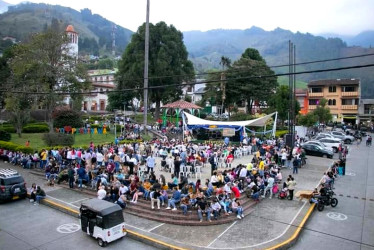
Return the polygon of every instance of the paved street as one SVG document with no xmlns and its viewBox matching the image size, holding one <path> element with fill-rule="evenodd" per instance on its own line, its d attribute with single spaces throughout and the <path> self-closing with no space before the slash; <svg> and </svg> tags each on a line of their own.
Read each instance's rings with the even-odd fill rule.
<svg viewBox="0 0 374 250">
<path fill-rule="evenodd" d="M 337 249 L 342 250 L 369 249 L 374 250 L 374 171 L 373 167 L 374 155 L 374 147 L 366 147 L 364 142 L 358 147 L 352 144 L 347 160 L 347 164 L 346 175 L 337 179 L 335 186 L 335 192 L 339 201 L 338 206 L 334 208 L 328 206 L 321 212 L 315 210 L 302 233 L 297 243 L 292 249 Z"/>
<path fill-rule="evenodd" d="M 16 250 L 37 249 L 46 250 L 51 249 L 55 250 L 72 249 L 103 249 L 97 245 L 96 240 L 81 231 L 79 225 L 79 220 L 76 218 L 43 205 L 35 206 L 26 199 L 0 205 L 0 250 Z M 127 237 L 111 243 L 107 247 L 113 249 L 132 249 L 136 250 L 143 249 L 157 249 L 155 248 Z"/>
<path fill-rule="evenodd" d="M 186 247 L 194 249 L 262 249 L 275 245 L 291 236 L 305 214 L 309 207 L 309 203 L 296 200 L 292 201 L 275 199 L 264 199 L 243 220 L 228 224 L 204 227 L 189 227 L 166 224 L 141 218 L 125 213 L 125 219 L 129 229 L 136 231 L 149 237 L 173 244 L 182 244 Z M 368 163 L 372 161 L 374 157 L 370 153 L 373 149 L 360 145 L 361 152 L 357 150 L 356 145 L 351 145 L 347 165 L 347 175 L 337 179 L 335 191 L 338 195 L 339 203 L 336 208 L 326 207 L 323 212 L 314 211 L 299 239 L 292 249 L 319 249 L 318 245 L 322 244 L 330 249 L 373 249 L 373 227 L 369 226 L 373 221 L 373 191 L 373 172 Z M 1 227 L 0 240 L 13 245 L 1 245 L 0 249 L 52 249 L 56 249 L 55 245 L 63 241 L 64 245 L 58 245 L 61 249 L 88 246 L 94 248 L 98 247 L 95 240 L 80 232 L 64 235 L 57 233 L 56 228 L 62 224 L 78 222 L 75 218 L 44 206 L 34 207 L 25 200 L 1 205 L 0 216 L 0 223 Z M 82 201 L 93 197 L 88 195 L 57 186 L 53 187 L 44 186 L 45 182 L 42 177 L 31 174 L 26 170 L 16 167 L 25 178 L 29 186 L 34 182 L 41 184 L 46 191 L 49 199 L 76 210 Z M 333 160 L 319 157 L 308 156 L 307 165 L 299 170 L 299 174 L 294 175 L 297 182 L 296 190 L 312 190 L 319 182 L 323 174 L 336 158 L 336 154 Z M 150 249 L 150 247 L 127 238 L 121 241 L 111 244 L 111 248 L 124 247 Z M 251 157 L 244 157 L 235 161 L 235 163 L 246 163 Z M 291 174 L 291 169 L 282 169 L 284 178 Z M 327 218 L 328 212 L 338 212 L 345 215 L 330 214 Z M 340 222 L 329 218 L 346 219 Z M 0 167 L 11 167 L 1 162 Z M 32 212 L 33 216 L 25 216 Z M 203 172 L 208 172 L 207 166 Z"/>
</svg>

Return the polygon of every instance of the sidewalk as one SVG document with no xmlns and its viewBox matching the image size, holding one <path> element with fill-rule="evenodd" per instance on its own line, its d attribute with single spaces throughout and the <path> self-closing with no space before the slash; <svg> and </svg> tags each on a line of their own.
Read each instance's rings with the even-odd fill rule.
<svg viewBox="0 0 374 250">
<path fill-rule="evenodd" d="M 313 211 L 313 207 L 306 201 L 301 202 L 297 200 L 292 201 L 275 198 L 271 199 L 266 198 L 254 207 L 254 211 L 243 219 L 235 221 L 230 224 L 226 224 L 210 226 L 183 226 L 166 224 L 137 217 L 124 212 L 125 221 L 129 230 L 129 236 L 158 246 L 163 248 L 208 249 L 246 249 L 287 248 L 296 240 L 302 227 Z M 53 188 L 44 188 L 47 193 L 47 198 L 44 202 L 45 205 L 51 206 L 75 216 L 77 216 L 81 202 L 92 197 L 92 196 L 82 193 L 57 186 Z M 324 173 L 334 160 L 309 156 L 307 166 L 300 169 L 298 174 L 294 176 L 297 183 L 295 193 L 299 190 L 312 190 L 319 182 Z M 27 180 L 28 186 L 32 182 L 36 182 L 35 177 L 26 170 L 17 168 Z M 235 165 L 248 162 L 249 157 L 243 158 L 234 161 Z M 210 167 L 206 166 L 203 170 L 202 181 L 210 172 Z M 292 173 L 290 169 L 282 169 L 283 177 L 285 178 Z M 11 167 L 7 164 L 0 163 L 0 167 Z M 39 179 L 38 183 L 45 183 Z"/>
</svg>

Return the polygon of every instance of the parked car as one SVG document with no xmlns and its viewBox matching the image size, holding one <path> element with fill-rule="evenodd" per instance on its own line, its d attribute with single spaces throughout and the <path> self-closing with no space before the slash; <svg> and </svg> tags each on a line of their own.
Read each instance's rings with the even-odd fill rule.
<svg viewBox="0 0 374 250">
<path fill-rule="evenodd" d="M 304 144 L 302 147 L 307 155 L 318 156 L 324 157 L 333 158 L 334 153 L 333 152 L 333 151 L 327 149 L 316 145 L 308 144 Z"/>
<path fill-rule="evenodd" d="M 302 146 L 306 144 L 316 145 L 327 149 L 330 150 L 334 151 L 335 152 L 332 147 L 329 146 L 324 144 L 323 142 L 316 140 L 310 140 L 312 141 L 308 141 L 300 145 Z"/>
<path fill-rule="evenodd" d="M 10 169 L 0 169 L 0 202 L 4 202 L 5 201 L 26 198 L 27 193 L 26 184 L 23 178 L 16 170 Z"/>
<path fill-rule="evenodd" d="M 330 133 L 331 135 L 344 141 L 344 143 L 349 144 L 351 144 L 354 140 L 355 138 L 353 136 L 343 133 L 345 132 L 335 131 L 331 131 Z"/>
<path fill-rule="evenodd" d="M 338 152 L 339 145 L 341 142 L 341 140 L 339 139 L 327 138 L 326 138 L 319 139 L 320 142 L 324 144 L 333 149 L 333 152 Z"/>
</svg>

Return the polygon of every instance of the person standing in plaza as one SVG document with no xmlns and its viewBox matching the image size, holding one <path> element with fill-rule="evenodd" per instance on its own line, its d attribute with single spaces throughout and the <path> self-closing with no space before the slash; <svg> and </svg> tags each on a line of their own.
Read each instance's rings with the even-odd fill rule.
<svg viewBox="0 0 374 250">
<path fill-rule="evenodd" d="M 68 176 L 69 188 L 74 188 L 74 180 L 75 172 L 72 166 L 70 166 L 68 170 Z"/>
<path fill-rule="evenodd" d="M 286 184 L 289 192 L 289 198 L 287 199 L 292 200 L 293 200 L 294 191 L 296 184 L 296 182 L 292 176 L 290 176 L 287 180 Z"/>
<path fill-rule="evenodd" d="M 150 172 L 153 172 L 154 170 L 155 163 L 155 159 L 152 154 L 148 154 L 150 155 L 148 156 L 146 162 L 148 170 L 147 169 L 148 173 Z"/>
</svg>

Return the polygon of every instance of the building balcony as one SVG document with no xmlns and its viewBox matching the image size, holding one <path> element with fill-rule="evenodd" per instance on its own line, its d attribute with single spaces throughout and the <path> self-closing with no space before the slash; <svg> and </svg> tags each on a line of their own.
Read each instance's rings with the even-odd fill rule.
<svg viewBox="0 0 374 250">
<path fill-rule="evenodd" d="M 337 110 L 338 108 L 336 105 L 334 106 L 329 106 L 327 107 L 331 110 Z"/>
<path fill-rule="evenodd" d="M 353 91 L 355 92 L 341 92 L 341 96 L 344 97 L 354 97 L 359 95 L 357 91 Z"/>
<path fill-rule="evenodd" d="M 343 110 L 357 110 L 358 109 L 358 105 L 342 105 L 341 108 Z"/>
<path fill-rule="evenodd" d="M 309 105 L 308 108 L 309 110 L 313 110 L 317 108 L 317 105 Z"/>
<path fill-rule="evenodd" d="M 318 92 L 316 93 L 310 93 L 308 94 L 310 98 L 311 97 L 323 97 L 324 95 L 324 93 L 322 92 Z"/>
</svg>

